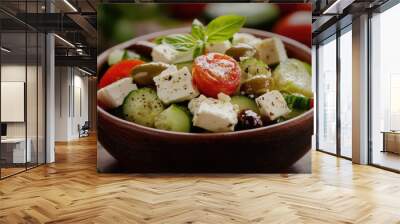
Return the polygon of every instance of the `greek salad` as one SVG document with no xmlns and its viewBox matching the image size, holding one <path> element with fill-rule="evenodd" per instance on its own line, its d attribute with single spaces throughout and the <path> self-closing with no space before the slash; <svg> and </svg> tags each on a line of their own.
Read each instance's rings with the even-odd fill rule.
<svg viewBox="0 0 400 224">
<path fill-rule="evenodd" d="M 150 41 L 140 41 L 123 50 L 113 50 L 108 57 L 108 68 L 100 80 L 98 86 L 98 105 L 114 115 L 131 122 L 153 128 L 178 132 L 229 132 L 262 127 L 287 120 L 300 115 L 313 107 L 313 96 L 311 84 L 311 69 L 309 64 L 295 58 L 288 58 L 283 42 L 277 37 L 261 39 L 251 34 L 238 32 L 245 22 L 245 17 L 234 15 L 222 15 L 211 21 L 207 26 L 195 19 L 192 24 L 191 32 L 162 36 Z"/>
</svg>

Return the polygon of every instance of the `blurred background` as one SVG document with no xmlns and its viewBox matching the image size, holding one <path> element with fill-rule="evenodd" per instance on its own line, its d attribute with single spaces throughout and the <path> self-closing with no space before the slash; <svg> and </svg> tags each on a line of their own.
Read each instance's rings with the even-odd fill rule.
<svg viewBox="0 0 400 224">
<path fill-rule="evenodd" d="M 247 17 L 245 27 L 254 28 L 270 31 L 286 36 L 299 41 L 311 47 L 311 37 L 312 7 L 311 3 L 291 3 L 281 4 L 259 3 L 233 3 L 181 4 L 100 4 L 98 8 L 98 54 L 110 47 L 117 44 L 138 36 L 158 31 L 177 27 L 190 26 L 195 17 L 206 24 L 212 19 L 221 15 L 230 14 L 237 14 Z"/>
</svg>

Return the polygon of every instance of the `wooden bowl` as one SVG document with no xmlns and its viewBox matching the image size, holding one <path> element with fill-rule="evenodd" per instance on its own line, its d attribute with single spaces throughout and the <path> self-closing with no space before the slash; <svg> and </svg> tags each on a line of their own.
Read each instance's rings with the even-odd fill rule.
<svg viewBox="0 0 400 224">
<path fill-rule="evenodd" d="M 308 152 L 311 147 L 311 137 L 313 133 L 313 109 L 291 120 L 265 127 L 249 130 L 224 133 L 180 133 L 160 130 L 139 125 L 116 117 L 97 106 L 98 116 L 98 139 L 104 148 L 129 172 L 229 172 L 254 173 L 277 172 L 287 169 Z M 242 29 L 242 31 L 263 38 L 277 36 L 282 39 L 289 56 L 311 63 L 311 49 L 296 41 L 268 32 L 251 29 Z M 107 60 L 107 56 L 112 50 L 127 48 L 137 41 L 150 40 L 163 35 L 188 32 L 189 28 L 170 30 L 154 33 L 136 38 L 109 49 L 97 57 L 97 68 L 99 72 Z"/>
</svg>

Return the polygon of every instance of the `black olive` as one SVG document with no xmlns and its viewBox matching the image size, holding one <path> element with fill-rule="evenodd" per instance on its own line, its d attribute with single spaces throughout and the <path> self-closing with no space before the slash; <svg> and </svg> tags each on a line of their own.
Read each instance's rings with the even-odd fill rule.
<svg viewBox="0 0 400 224">
<path fill-rule="evenodd" d="M 236 127 L 237 130 L 243 130 L 256 128 L 264 126 L 261 118 L 258 114 L 251 110 L 244 110 L 240 112 L 238 116 L 238 123 Z"/>
<path fill-rule="evenodd" d="M 145 41 L 140 41 L 136 42 L 130 46 L 127 47 L 127 49 L 132 50 L 144 57 L 151 58 L 151 54 L 153 49 L 156 45 L 156 44 L 151 42 Z"/>
<path fill-rule="evenodd" d="M 277 122 L 276 120 L 272 121 L 269 117 L 265 116 L 262 116 L 261 118 L 264 125 L 264 126 L 268 126 L 274 124 L 278 123 Z"/>
</svg>

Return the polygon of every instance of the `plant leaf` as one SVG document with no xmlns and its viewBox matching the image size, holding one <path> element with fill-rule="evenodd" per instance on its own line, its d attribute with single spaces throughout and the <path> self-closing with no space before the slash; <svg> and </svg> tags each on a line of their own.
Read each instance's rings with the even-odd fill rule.
<svg viewBox="0 0 400 224">
<path fill-rule="evenodd" d="M 205 38 L 205 28 L 204 26 L 199 20 L 195 19 L 192 24 L 192 26 L 191 33 L 193 37 L 199 40 L 204 40 Z"/>
<path fill-rule="evenodd" d="M 193 59 L 203 54 L 205 46 L 205 43 L 202 41 L 197 41 L 197 43 L 194 49 L 193 54 Z"/>
<path fill-rule="evenodd" d="M 239 31 L 242 26 L 244 25 L 246 18 L 242 16 L 234 15 L 224 15 L 216 18 L 209 23 L 206 28 L 207 42 L 211 43 L 212 42 L 221 42 L 230 39 L 235 33 Z"/>
<path fill-rule="evenodd" d="M 165 36 L 160 36 L 156 38 L 152 41 L 157 44 L 161 44 Z"/>
<path fill-rule="evenodd" d="M 187 51 L 191 49 L 196 46 L 196 40 L 192 35 L 188 34 L 173 34 L 175 35 L 170 35 L 163 38 L 162 43 L 171 45 L 172 46 L 178 51 Z"/>
</svg>

